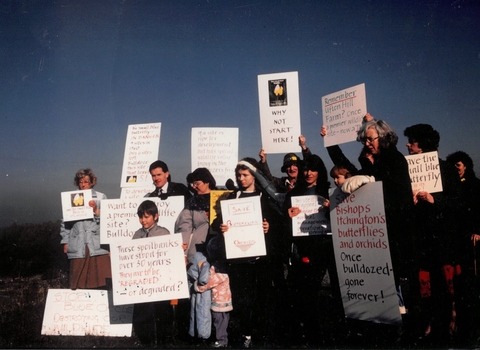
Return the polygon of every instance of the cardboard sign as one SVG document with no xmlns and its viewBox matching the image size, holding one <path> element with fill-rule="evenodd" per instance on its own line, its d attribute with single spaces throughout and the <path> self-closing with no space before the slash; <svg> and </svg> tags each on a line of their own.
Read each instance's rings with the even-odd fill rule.
<svg viewBox="0 0 480 350">
<path fill-rule="evenodd" d="M 292 207 L 297 207 L 301 210 L 300 214 L 292 218 L 292 235 L 296 237 L 331 234 L 330 220 L 326 214 L 323 204 L 326 201 L 324 197 L 317 195 L 308 195 L 304 196 L 291 196 Z"/>
<path fill-rule="evenodd" d="M 110 245 L 112 269 L 113 293 L 114 305 L 119 305 L 177 299 L 189 298 L 187 279 L 181 233 L 119 242 Z"/>
<path fill-rule="evenodd" d="M 226 199 L 229 195 L 229 194 L 233 192 L 232 190 L 213 190 L 211 191 L 210 192 L 210 210 L 209 221 L 211 225 L 217 216 L 217 215 L 221 210 L 220 203 L 221 201 Z"/>
<path fill-rule="evenodd" d="M 102 290 L 90 290 L 86 289 L 82 290 L 58 289 L 49 289 L 48 291 L 41 333 L 43 335 L 82 336 L 88 335 L 93 336 L 126 337 L 130 337 L 132 332 L 132 327 L 133 305 L 113 306 L 112 293 Z"/>
<path fill-rule="evenodd" d="M 70 221 L 82 220 L 87 219 L 92 219 L 94 216 L 93 209 L 88 204 L 91 199 L 92 201 L 92 193 L 91 189 L 87 190 L 79 190 L 73 191 L 61 192 L 62 209 L 63 219 L 65 222 Z"/>
<path fill-rule="evenodd" d="M 125 148 L 124 159 L 120 185 L 122 187 L 135 187 L 148 186 L 152 184 L 151 176 L 149 172 L 149 165 L 158 159 L 158 152 L 160 140 L 161 123 L 151 123 L 149 124 L 137 124 L 128 126 Z"/>
<path fill-rule="evenodd" d="M 348 197 L 337 188 L 331 197 L 331 220 L 336 263 L 345 315 L 349 318 L 389 324 L 401 324 L 401 319 L 390 254 L 383 198 L 382 183 L 379 181 L 362 186 Z"/>
<path fill-rule="evenodd" d="M 404 156 L 407 160 L 409 168 L 409 172 L 411 180 L 413 193 L 415 194 L 420 191 L 425 191 L 429 193 L 442 192 L 443 190 L 439 161 L 438 152 L 434 151 L 435 152 L 430 152 L 413 155 Z"/>
<path fill-rule="evenodd" d="M 137 213 L 138 206 L 145 200 L 150 200 L 157 204 L 159 215 L 158 225 L 167 228 L 173 235 L 175 228 L 175 222 L 182 209 L 184 208 L 184 196 L 171 196 L 162 201 L 159 197 L 140 198 L 128 200 L 122 199 L 108 199 L 102 201 L 102 205 L 100 225 L 101 244 L 109 244 L 130 239 L 141 226 Z"/>
<path fill-rule="evenodd" d="M 262 140 L 262 146 L 266 153 L 281 153 L 298 152 L 298 138 L 301 134 L 300 119 L 300 110 L 298 80 L 298 72 L 287 72 L 285 73 L 258 75 L 259 104 Z"/>
<path fill-rule="evenodd" d="M 125 187 L 121 188 L 121 193 L 120 198 L 123 199 L 127 200 L 140 198 L 144 198 L 148 193 L 152 192 L 152 185 L 148 185 L 150 186 L 130 187 Z"/>
<path fill-rule="evenodd" d="M 229 179 L 234 179 L 235 175 L 234 170 L 238 161 L 238 128 L 192 128 L 191 137 L 191 168 L 193 172 L 198 167 L 203 167 L 208 169 L 216 180 L 217 184 L 224 184 Z"/>
<path fill-rule="evenodd" d="M 324 138 L 324 143 L 325 147 L 331 146 L 356 140 L 357 133 L 362 123 L 363 118 L 367 112 L 366 101 L 365 84 L 361 84 L 321 97 L 322 104 L 323 124 L 327 130 L 327 134 Z"/>
<path fill-rule="evenodd" d="M 223 222 L 229 226 L 228 231 L 224 233 L 226 254 L 227 259 L 263 256 L 266 255 L 265 239 L 262 226 L 262 214 L 260 200 L 259 196 L 245 198 L 225 200 L 220 202 L 222 213 Z"/>
</svg>

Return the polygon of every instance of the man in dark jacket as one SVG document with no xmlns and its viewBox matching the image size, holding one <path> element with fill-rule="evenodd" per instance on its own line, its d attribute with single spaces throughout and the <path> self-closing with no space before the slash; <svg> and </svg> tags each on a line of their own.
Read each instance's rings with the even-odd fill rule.
<svg viewBox="0 0 480 350">
<path fill-rule="evenodd" d="M 146 195 L 146 197 L 158 197 L 163 200 L 171 196 L 184 196 L 185 202 L 192 196 L 188 189 L 184 184 L 171 182 L 171 177 L 166 163 L 160 160 L 157 160 L 150 165 L 149 170 L 152 177 L 153 183 L 156 187 L 154 191 Z"/>
</svg>

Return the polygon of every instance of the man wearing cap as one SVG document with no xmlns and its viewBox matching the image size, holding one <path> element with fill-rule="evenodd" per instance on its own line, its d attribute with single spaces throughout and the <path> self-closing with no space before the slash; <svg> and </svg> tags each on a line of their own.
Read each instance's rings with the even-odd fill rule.
<svg viewBox="0 0 480 350">
<path fill-rule="evenodd" d="M 285 193 L 289 191 L 294 188 L 298 177 L 301 166 L 301 159 L 294 153 L 289 153 L 284 156 L 283 165 L 281 169 L 282 172 L 288 175 L 280 178 L 274 177 L 271 173 L 268 164 L 266 160 L 266 154 L 262 148 L 259 153 L 260 161 L 258 167 L 263 173 L 266 178 L 274 184 L 277 189 L 279 193 Z M 303 135 L 299 135 L 299 144 L 302 148 L 302 154 L 304 158 L 311 153 L 310 149 L 305 145 L 306 139 Z"/>
</svg>

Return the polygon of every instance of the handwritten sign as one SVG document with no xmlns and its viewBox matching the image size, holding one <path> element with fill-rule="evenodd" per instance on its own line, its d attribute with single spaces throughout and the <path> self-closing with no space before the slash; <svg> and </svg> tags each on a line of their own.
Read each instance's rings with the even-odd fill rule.
<svg viewBox="0 0 480 350">
<path fill-rule="evenodd" d="M 390 255 L 383 198 L 382 182 L 373 182 L 362 187 L 347 197 L 340 189 L 336 189 L 331 198 L 331 220 L 336 263 L 345 315 L 350 318 L 389 324 L 402 324 Z"/>
<path fill-rule="evenodd" d="M 430 152 L 413 155 L 404 156 L 407 160 L 409 168 L 409 172 L 411 180 L 413 193 L 416 193 L 420 191 L 425 191 L 429 193 L 441 192 L 443 189 L 441 176 L 439 162 L 438 152 L 434 151 L 435 152 Z"/>
<path fill-rule="evenodd" d="M 321 97 L 322 104 L 323 124 L 327 129 L 327 134 L 324 138 L 324 143 L 325 147 L 356 140 L 357 134 L 362 122 L 363 118 L 367 112 L 366 101 L 365 84 L 361 84 Z"/>
<path fill-rule="evenodd" d="M 150 186 L 130 187 L 125 187 L 121 188 L 121 193 L 120 198 L 123 199 L 127 200 L 131 199 L 144 198 L 146 194 L 150 193 L 152 190 L 152 185 L 148 185 Z"/>
<path fill-rule="evenodd" d="M 124 159 L 120 185 L 122 187 L 135 187 L 151 185 L 152 181 L 148 170 L 151 163 L 157 160 L 160 140 L 161 123 L 151 123 L 149 124 L 137 124 L 128 126 L 125 148 Z"/>
<path fill-rule="evenodd" d="M 305 196 L 291 196 L 292 207 L 297 207 L 301 210 L 300 214 L 292 218 L 292 235 L 295 237 L 331 234 L 330 220 L 327 216 L 323 206 L 325 199 L 324 197 L 316 195 L 309 195 Z"/>
<path fill-rule="evenodd" d="M 102 201 L 102 205 L 100 225 L 100 238 L 102 244 L 109 244 L 130 239 L 137 230 L 141 227 L 137 213 L 138 206 L 145 200 L 151 200 L 156 203 L 159 214 L 158 224 L 167 229 L 173 234 L 175 229 L 175 222 L 184 205 L 184 196 L 171 196 L 164 200 L 157 197 L 147 198 L 140 198 L 128 200 L 122 199 L 110 199 Z"/>
<path fill-rule="evenodd" d="M 124 241 L 110 245 L 112 267 L 113 297 L 114 305 L 119 305 L 167 300 L 188 298 L 189 294 L 182 241 L 182 235 L 175 234 Z"/>
<path fill-rule="evenodd" d="M 260 200 L 259 196 L 245 198 L 225 200 L 220 202 L 223 218 L 223 222 L 229 226 L 228 231 L 224 234 L 227 259 L 262 256 L 266 254 L 265 239 L 262 226 L 262 214 Z"/>
<path fill-rule="evenodd" d="M 73 191 L 61 192 L 62 210 L 63 218 L 64 222 L 71 221 L 88 219 L 92 219 L 94 216 L 92 208 L 88 204 L 91 199 L 92 201 L 92 192 L 89 188 L 89 190 L 79 190 Z"/>
<path fill-rule="evenodd" d="M 114 306 L 111 292 L 100 290 L 87 290 L 53 289 L 49 289 L 47 296 L 41 332 L 42 335 L 83 336 L 87 335 L 96 336 L 123 337 L 130 337 L 132 332 L 132 327 L 133 305 Z"/>
<path fill-rule="evenodd" d="M 209 216 L 210 224 L 212 224 L 214 219 L 217 217 L 217 213 L 221 212 L 220 202 L 225 199 L 229 196 L 229 194 L 233 192 L 232 190 L 214 190 L 210 191 L 210 214 Z"/>
<path fill-rule="evenodd" d="M 238 161 L 238 128 L 192 128 L 191 137 L 191 165 L 192 171 L 199 167 L 203 167 L 208 168 L 218 184 L 223 184 L 229 179 L 235 179 L 234 169 Z"/>
<path fill-rule="evenodd" d="M 262 138 L 262 146 L 266 153 L 286 153 L 298 151 L 298 136 L 301 135 L 300 118 L 300 109 L 298 79 L 298 72 L 288 72 L 284 73 L 279 73 L 262 75 L 258 75 L 259 106 Z"/>
</svg>

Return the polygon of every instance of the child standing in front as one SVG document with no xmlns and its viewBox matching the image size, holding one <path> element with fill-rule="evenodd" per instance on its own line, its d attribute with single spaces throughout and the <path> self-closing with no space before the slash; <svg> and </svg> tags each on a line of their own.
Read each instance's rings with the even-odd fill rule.
<svg viewBox="0 0 480 350">
<path fill-rule="evenodd" d="M 170 301 L 162 301 L 158 302 L 138 303 L 134 306 L 133 318 L 132 323 L 135 333 L 145 347 L 155 347 L 165 342 L 165 329 L 167 326 L 166 322 L 170 307 Z M 132 239 L 137 239 L 165 235 L 169 235 L 171 231 L 158 225 L 159 214 L 157 206 L 152 200 L 146 200 L 138 206 L 137 213 L 140 223 L 142 227 L 134 233 Z"/>
<path fill-rule="evenodd" d="M 203 292 L 212 289 L 212 302 L 211 304 L 212 316 L 215 329 L 216 340 L 212 345 L 213 348 L 226 348 L 228 345 L 228 327 L 230 316 L 230 311 L 233 310 L 232 299 L 225 255 L 225 248 L 222 234 L 218 234 L 207 243 L 206 253 L 208 261 L 210 262 L 210 275 L 207 284 L 203 285 L 199 285 L 195 282 L 194 289 L 198 292 Z"/>
</svg>

